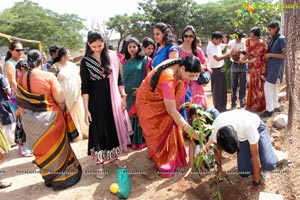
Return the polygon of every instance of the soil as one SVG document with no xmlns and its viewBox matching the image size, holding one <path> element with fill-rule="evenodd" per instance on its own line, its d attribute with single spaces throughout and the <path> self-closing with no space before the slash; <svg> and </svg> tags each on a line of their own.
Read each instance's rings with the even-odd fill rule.
<svg viewBox="0 0 300 200">
<path fill-rule="evenodd" d="M 40 174 L 36 173 L 37 167 L 32 163 L 33 157 L 19 157 L 17 147 L 13 148 L 6 157 L 6 161 L 0 165 L 0 180 L 12 182 L 12 186 L 5 189 L 0 189 L 0 199 L 7 200 L 21 199 L 28 200 L 67 200 L 71 199 L 78 200 L 111 200 L 118 199 L 116 195 L 112 194 L 109 190 L 109 186 L 116 181 L 116 175 L 117 167 L 115 163 L 104 164 L 108 173 L 104 179 L 97 179 L 93 173 L 97 168 L 95 164 L 86 153 L 87 151 L 87 140 L 83 140 L 72 144 L 73 149 L 83 168 L 83 174 L 81 180 L 74 186 L 62 191 L 54 191 L 50 188 L 45 187 L 44 182 Z M 217 189 L 214 185 L 211 189 L 210 184 L 214 178 L 214 174 L 192 174 L 185 178 L 184 177 L 188 167 L 180 168 L 175 176 L 170 178 L 160 178 L 155 171 L 153 162 L 150 161 L 147 156 L 147 149 L 139 151 L 129 151 L 127 155 L 121 158 L 126 164 L 131 179 L 132 189 L 129 199 L 136 200 L 158 199 L 167 200 L 207 200 L 212 199 Z M 299 182 L 293 181 L 295 175 L 299 176 L 299 166 L 297 158 L 291 157 L 292 165 L 283 164 L 271 173 L 267 173 L 266 178 L 262 179 L 262 184 L 259 191 L 251 192 L 246 188 L 252 183 L 252 178 L 242 178 L 233 172 L 237 171 L 236 156 L 223 153 L 223 169 L 230 174 L 233 184 L 226 181 L 220 182 L 220 189 L 221 195 L 223 200 L 255 199 L 259 199 L 260 192 L 264 192 L 282 195 L 286 199 L 295 199 L 300 197 L 299 190 L 294 188 L 299 188 Z M 284 141 L 286 130 L 281 130 L 281 149 L 285 151 L 289 151 L 293 140 Z M 206 88 L 208 97 L 210 97 L 209 88 Z M 270 122 L 266 123 L 271 126 Z"/>
</svg>

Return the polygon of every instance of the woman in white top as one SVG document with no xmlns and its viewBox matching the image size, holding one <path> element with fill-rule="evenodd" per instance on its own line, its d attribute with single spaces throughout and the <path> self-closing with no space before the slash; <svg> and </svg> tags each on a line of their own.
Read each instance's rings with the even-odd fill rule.
<svg viewBox="0 0 300 200">
<path fill-rule="evenodd" d="M 75 141 L 79 141 L 83 138 L 88 138 L 88 127 L 84 121 L 84 112 L 83 101 L 81 95 L 81 79 L 79 73 L 79 68 L 73 63 L 69 61 L 70 57 L 70 53 L 68 49 L 61 47 L 58 52 L 58 56 L 54 60 L 52 65 L 49 71 L 55 74 L 61 86 L 62 92 L 64 94 L 66 106 L 68 108 L 77 130 L 79 133 L 79 137 L 76 138 Z"/>
</svg>

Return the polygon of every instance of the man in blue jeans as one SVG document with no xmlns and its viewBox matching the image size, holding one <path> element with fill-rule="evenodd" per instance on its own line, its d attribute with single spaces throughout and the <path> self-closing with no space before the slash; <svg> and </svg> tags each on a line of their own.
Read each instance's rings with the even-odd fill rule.
<svg viewBox="0 0 300 200">
<path fill-rule="evenodd" d="M 260 182 L 261 169 L 270 171 L 276 168 L 278 160 L 271 142 L 269 133 L 267 128 L 258 115 L 245 110 L 238 109 L 240 110 L 234 110 L 221 113 L 214 121 L 212 125 L 213 127 L 209 140 L 203 149 L 203 151 L 207 151 L 214 142 L 217 146 L 219 151 L 216 151 L 217 165 L 217 170 L 222 173 L 221 158 L 222 149 L 223 150 L 231 154 L 237 152 L 237 156 L 238 172 L 241 177 L 247 177 L 253 174 L 253 184 L 251 189 L 258 189 Z"/>
</svg>

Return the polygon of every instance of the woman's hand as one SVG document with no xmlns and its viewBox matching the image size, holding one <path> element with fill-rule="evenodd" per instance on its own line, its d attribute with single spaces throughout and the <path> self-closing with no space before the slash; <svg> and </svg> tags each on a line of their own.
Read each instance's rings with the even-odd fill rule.
<svg viewBox="0 0 300 200">
<path fill-rule="evenodd" d="M 85 116 L 84 120 L 87 125 L 90 125 L 91 121 L 92 123 L 92 118 L 90 112 L 88 111 L 85 112 Z"/>
<path fill-rule="evenodd" d="M 24 112 L 24 109 L 22 107 L 18 107 L 18 108 L 15 112 L 15 116 L 18 117 L 23 116 Z"/>
<path fill-rule="evenodd" d="M 200 134 L 198 130 L 195 130 L 193 134 L 192 133 L 192 138 L 198 141 L 199 141 L 199 134 Z"/>
<path fill-rule="evenodd" d="M 137 90 L 139 88 L 132 88 L 132 93 L 131 94 L 132 96 L 136 96 Z"/>
<path fill-rule="evenodd" d="M 126 98 L 124 97 L 122 97 L 121 105 L 123 113 L 126 109 Z"/>
</svg>

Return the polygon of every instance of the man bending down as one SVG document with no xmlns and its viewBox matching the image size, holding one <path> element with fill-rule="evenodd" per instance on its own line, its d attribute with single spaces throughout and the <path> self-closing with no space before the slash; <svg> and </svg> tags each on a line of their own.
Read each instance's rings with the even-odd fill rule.
<svg viewBox="0 0 300 200">
<path fill-rule="evenodd" d="M 237 152 L 237 156 L 238 172 L 241 177 L 247 177 L 253 174 L 253 184 L 251 189 L 257 189 L 260 184 L 260 175 L 261 169 L 269 171 L 273 170 L 277 165 L 278 160 L 271 142 L 269 133 L 267 128 L 258 115 L 245 110 L 233 110 L 231 111 L 223 112 L 216 118 L 212 125 L 213 126 L 212 133 L 207 143 L 204 147 L 202 151 L 207 151 L 213 143 L 217 144 L 218 149 L 215 153 L 218 162 L 217 167 L 218 172 L 222 172 L 221 159 L 221 154 L 223 150 L 231 154 Z"/>
</svg>

